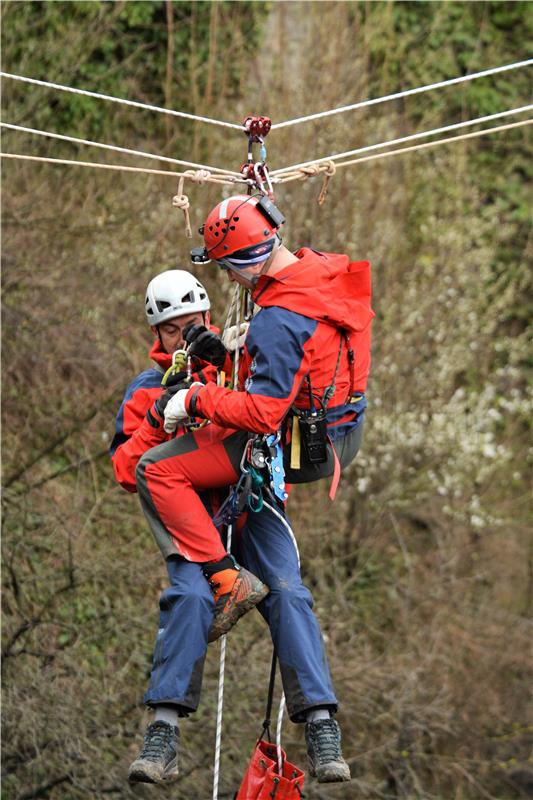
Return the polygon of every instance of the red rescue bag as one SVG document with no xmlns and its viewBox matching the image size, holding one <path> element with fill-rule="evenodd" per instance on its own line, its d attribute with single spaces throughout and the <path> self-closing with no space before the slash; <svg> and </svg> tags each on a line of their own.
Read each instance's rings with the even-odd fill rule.
<svg viewBox="0 0 533 800">
<path fill-rule="evenodd" d="M 303 796 L 304 772 L 293 764 L 287 761 L 285 752 L 281 748 L 282 768 L 281 776 L 279 772 L 276 744 L 261 740 L 257 744 L 238 792 L 234 800 L 300 800 Z"/>
</svg>

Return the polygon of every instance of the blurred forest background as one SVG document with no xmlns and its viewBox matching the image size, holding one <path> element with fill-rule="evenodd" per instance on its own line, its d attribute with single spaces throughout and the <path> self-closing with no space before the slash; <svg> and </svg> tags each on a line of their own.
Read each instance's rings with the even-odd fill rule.
<svg viewBox="0 0 533 800">
<path fill-rule="evenodd" d="M 530 150 L 526 128 L 338 170 L 322 207 L 315 203 L 322 178 L 284 185 L 275 198 L 288 218 L 284 241 L 372 260 L 376 317 L 365 447 L 345 474 L 334 506 L 327 499 L 328 485 L 299 486 L 290 501 L 306 581 L 314 593 L 341 705 L 339 719 L 354 780 L 348 785 L 319 786 L 308 778 L 308 800 L 423 798 L 429 800 L 503 800 L 531 796 L 531 608 L 533 568 L 529 521 L 527 353 Z M 209 651 L 201 710 L 182 725 L 181 781 L 171 788 L 128 787 L 126 776 L 148 718 L 142 706 L 158 619 L 157 598 L 167 579 L 136 499 L 116 485 L 107 452 L 124 388 L 148 364 L 149 337 L 142 301 L 148 280 L 163 269 L 189 266 L 182 212 L 171 207 L 175 179 L 7 160 L 3 161 L 3 799 L 155 798 L 208 800 L 211 794 L 219 647 Z M 524 59 L 531 41 L 532 5 L 524 2 L 6 2 L 2 3 L 2 70 L 239 123 L 250 112 L 282 120 Z M 240 133 L 7 80 L 3 83 L 3 121 L 237 170 L 246 156 L 246 139 Z M 267 141 L 271 169 L 525 104 L 531 94 L 531 73 L 523 69 L 272 133 Z M 250 614 L 229 636 L 220 798 L 233 798 L 263 720 L 271 651 L 268 634 L 258 614 Z M 9 131 L 3 135 L 3 151 L 163 168 L 167 166 Z M 222 324 L 230 293 L 225 278 L 211 268 L 197 269 L 213 300 L 215 320 Z M 194 229 L 221 195 L 220 187 L 187 185 Z M 284 720 L 283 741 L 292 761 L 306 765 L 302 729 Z"/>
</svg>

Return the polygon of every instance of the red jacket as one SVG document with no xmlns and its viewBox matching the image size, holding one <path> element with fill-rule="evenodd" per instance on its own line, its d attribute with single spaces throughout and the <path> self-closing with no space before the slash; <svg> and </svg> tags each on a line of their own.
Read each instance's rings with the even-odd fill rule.
<svg viewBox="0 0 533 800">
<path fill-rule="evenodd" d="M 171 366 L 172 356 L 161 349 L 160 340 L 156 339 L 150 352 L 150 358 L 158 365 L 140 373 L 127 388 L 116 419 L 116 430 L 110 448 L 115 475 L 119 483 L 130 492 L 137 492 L 135 472 L 139 459 L 147 450 L 172 438 L 175 435 L 165 433 L 162 425 L 155 429 L 146 418 L 146 413 L 163 391 L 161 381 L 166 370 Z M 217 370 L 214 366 L 205 364 L 201 370 L 193 375 L 193 380 L 198 380 L 203 382 L 216 381 Z M 215 332 L 219 331 L 215 328 L 211 328 Z"/>
<path fill-rule="evenodd" d="M 293 404 L 302 409 L 310 408 L 308 379 L 315 397 L 322 397 L 327 387 L 332 385 L 338 361 L 334 392 L 327 408 L 328 430 L 332 440 L 342 437 L 359 422 L 366 406 L 364 395 L 370 366 L 371 321 L 375 313 L 370 308 L 371 290 L 369 262 L 350 262 L 346 255 L 322 253 L 304 247 L 296 253 L 298 260 L 274 276 L 263 275 L 259 280 L 252 298 L 262 308 L 252 319 L 246 339 L 244 355 L 239 375 L 242 392 L 236 392 L 209 383 L 198 391 L 192 390 L 186 398 L 188 411 L 193 394 L 195 398 L 195 413 L 223 426 L 263 433 L 276 432 Z M 350 366 L 349 350 L 354 352 L 354 361 Z M 356 402 L 349 402 L 354 395 L 361 398 Z"/>
</svg>

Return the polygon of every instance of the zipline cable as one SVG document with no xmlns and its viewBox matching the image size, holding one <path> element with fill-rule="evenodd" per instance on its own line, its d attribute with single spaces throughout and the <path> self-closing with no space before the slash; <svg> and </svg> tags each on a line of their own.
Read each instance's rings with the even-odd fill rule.
<svg viewBox="0 0 533 800">
<path fill-rule="evenodd" d="M 372 99 L 369 99 L 345 106 L 273 124 L 271 130 L 278 129 L 338 114 L 357 109 L 424 92 L 473 80 L 495 74 L 528 66 L 533 63 L 533 59 L 529 59 L 498 67 L 489 69 L 467 75 L 430 84 Z"/>
<path fill-rule="evenodd" d="M 405 153 L 430 148 L 439 145 L 472 138 L 491 133 L 495 133 L 500 131 L 519 127 L 529 125 L 533 123 L 533 119 L 529 119 L 523 121 L 465 134 L 454 137 L 450 137 L 432 142 L 428 142 L 383 153 L 375 154 L 361 158 L 351 160 L 337 164 L 337 168 L 377 159 L 393 156 L 397 154 Z"/>
<path fill-rule="evenodd" d="M 323 157 L 309 161 L 299 163 L 288 167 L 276 169 L 270 173 L 272 178 L 291 171 L 326 162 L 333 161 L 377 149 L 406 142 L 441 133 L 474 125 L 515 114 L 524 113 L 533 109 L 533 104 L 524 106 L 469 120 L 417 133 L 391 140 L 358 148 L 338 154 Z"/>
<path fill-rule="evenodd" d="M 88 167 L 145 174 L 151 174 L 165 176 L 188 178 L 196 182 L 201 183 L 204 181 L 216 183 L 223 185 L 235 185 L 235 183 L 239 183 L 239 179 L 231 175 L 224 177 L 224 175 L 211 175 L 208 170 L 202 170 L 186 172 L 176 172 L 169 170 L 159 170 L 147 168 L 125 166 L 73 160 L 42 157 L 19 154 L 5 153 L 0 153 L 0 158 L 5 158 L 34 161 L 36 162 Z M 246 182 L 243 177 L 240 182 Z M 207 172 L 207 175 L 201 174 Z"/>
<path fill-rule="evenodd" d="M 240 131 L 244 130 L 242 125 L 235 124 L 171 109 L 168 109 L 136 101 L 132 101 L 100 93 L 75 88 L 60 84 L 35 79 L 0 71 L 0 76 L 6 78 L 55 89 L 67 92 L 91 97 L 147 110 L 155 111 L 161 113 L 195 121 L 232 128 Z"/>
<path fill-rule="evenodd" d="M 0 127 L 23 132 L 61 140 L 84 145 L 92 146 L 116 152 L 119 152 L 144 158 L 148 158 L 198 169 L 205 169 L 211 172 L 222 173 L 226 175 L 230 174 L 238 178 L 243 177 L 237 172 L 204 165 L 193 162 L 185 161 L 169 157 L 121 147 L 92 141 L 51 132 L 0 122 Z"/>
<path fill-rule="evenodd" d="M 336 164 L 337 168 L 405 153 L 478 137 L 533 124 L 533 118 L 522 121 L 503 125 L 429 142 L 376 154 Z M 85 162 L 73 160 L 59 159 L 9 153 L 0 153 L 0 158 L 5 158 L 74 166 L 90 167 L 138 173 L 142 173 L 173 177 L 185 177 L 194 180 L 192 176 L 185 173 L 176 172 L 169 170 L 158 170 L 145 168 L 103 164 L 95 162 Z M 281 175 L 273 179 L 273 183 L 280 184 L 296 180 L 300 180 L 312 177 L 319 172 L 321 168 L 325 168 L 328 164 L 316 164 L 316 173 L 300 171 Z M 237 180 L 231 175 L 225 180 L 223 176 L 213 175 L 203 179 L 211 182 L 229 185 L 234 185 Z M 202 182 L 199 178 L 196 182 Z"/>
<path fill-rule="evenodd" d="M 533 58 L 497 67 L 491 68 L 467 75 L 441 81 L 379 97 L 357 102 L 346 106 L 272 124 L 272 130 L 290 126 L 378 104 L 408 96 L 454 85 L 528 66 L 533 63 Z M 61 84 L 36 79 L 0 71 L 0 76 L 10 79 L 76 94 L 82 95 L 165 114 L 235 129 L 240 131 L 244 130 L 242 125 L 223 121 L 144 103 L 119 98 L 101 93 L 79 89 Z"/>
</svg>

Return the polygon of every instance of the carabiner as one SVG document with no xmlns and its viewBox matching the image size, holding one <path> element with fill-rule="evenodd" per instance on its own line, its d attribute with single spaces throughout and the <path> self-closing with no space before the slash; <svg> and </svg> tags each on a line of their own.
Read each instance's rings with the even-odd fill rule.
<svg viewBox="0 0 533 800">
<path fill-rule="evenodd" d="M 264 187 L 264 182 L 261 173 L 264 169 L 264 165 L 260 162 L 256 162 L 253 167 L 255 180 L 256 184 L 258 188 L 266 196 L 267 192 Z"/>
<path fill-rule="evenodd" d="M 273 200 L 274 193 L 273 188 L 268 169 L 266 163 L 264 163 L 263 166 L 263 173 L 267 183 L 268 189 L 267 195 L 268 194 L 271 200 L 272 198 Z"/>
<path fill-rule="evenodd" d="M 178 349 L 172 355 L 171 365 L 165 372 L 161 382 L 161 386 L 166 386 L 167 381 L 171 375 L 181 372 L 187 367 L 187 374 L 189 378 L 188 365 L 188 359 L 187 352 L 182 349 Z"/>
</svg>

